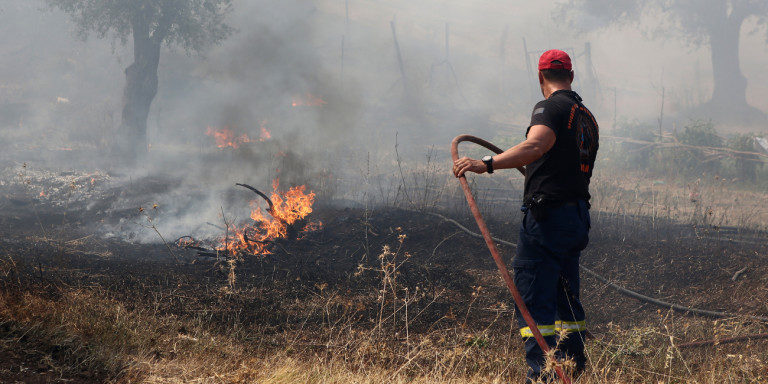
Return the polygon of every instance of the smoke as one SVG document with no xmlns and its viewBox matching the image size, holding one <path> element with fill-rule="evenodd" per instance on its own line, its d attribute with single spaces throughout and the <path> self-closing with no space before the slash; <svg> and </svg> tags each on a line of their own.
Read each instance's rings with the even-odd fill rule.
<svg viewBox="0 0 768 384">
<path fill-rule="evenodd" d="M 551 48 L 567 49 L 574 57 L 577 85 L 603 128 L 610 130 L 613 116 L 653 121 L 659 113 L 660 88 L 666 88 L 668 114 L 705 100 L 712 87 L 708 50 L 688 47 L 681 41 L 650 40 L 631 28 L 612 27 L 589 35 L 579 35 L 551 16 L 555 4 L 488 0 L 470 2 L 410 1 L 363 2 L 359 1 L 239 0 L 228 20 L 236 32 L 221 44 L 200 55 L 164 48 L 161 57 L 159 90 L 149 117 L 150 156 L 145 164 L 114 172 L 105 188 L 125 191 L 115 196 L 107 211 L 130 216 L 108 228 L 115 234 L 131 233 L 138 241 L 156 240 L 154 230 L 144 227 L 150 214 L 154 225 L 169 238 L 192 233 L 212 235 L 218 230 L 206 222 L 221 223 L 224 218 L 246 217 L 250 192 L 234 188 L 234 182 L 245 182 L 267 190 L 276 177 L 285 186 L 304 184 L 340 199 L 353 198 L 350 187 L 363 188 L 360 181 L 372 173 L 386 175 L 396 171 L 398 157 L 415 164 L 431 146 L 441 153 L 455 134 L 469 133 L 491 138 L 522 139 L 532 104 L 541 97 L 523 48 L 536 53 Z M 21 164 L 64 171 L 121 168 L 110 159 L 108 144 L 119 124 L 124 71 L 133 59 L 130 45 L 96 39 L 78 40 L 67 15 L 36 2 L 5 0 L 0 5 L 3 21 L 0 37 L 0 136 L 8 149 L 2 156 L 11 169 Z M 768 60 L 768 51 L 756 35 L 745 35 L 742 43 L 756 49 L 743 50 L 743 67 L 746 77 L 759 79 Z M 227 129 L 252 140 L 238 148 L 218 148 L 208 129 Z M 750 81 L 748 100 L 754 105 L 768 110 L 766 82 Z M 590 42 L 593 67 L 588 69 L 584 43 Z M 599 83 L 586 83 L 587 74 L 593 71 Z M 138 207 L 160 207 L 138 213 Z M 537 53 L 527 56 L 534 67 Z M 261 141 L 265 129 L 271 138 Z"/>
</svg>

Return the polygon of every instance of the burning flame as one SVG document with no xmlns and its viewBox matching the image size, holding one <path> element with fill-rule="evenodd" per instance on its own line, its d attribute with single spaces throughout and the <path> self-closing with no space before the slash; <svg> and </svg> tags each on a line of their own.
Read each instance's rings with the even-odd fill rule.
<svg viewBox="0 0 768 384">
<path fill-rule="evenodd" d="M 270 131 L 266 129 L 266 121 L 262 121 L 260 127 L 260 137 L 258 141 L 263 142 L 272 138 L 271 133 Z"/>
<path fill-rule="evenodd" d="M 313 211 L 312 206 L 316 195 L 313 191 L 306 192 L 306 185 L 292 187 L 287 191 L 279 192 L 279 180 L 275 179 L 273 183 L 273 191 L 270 197 L 273 203 L 271 211 L 265 212 L 258 206 L 258 200 L 251 201 L 251 211 L 250 218 L 254 221 L 236 230 L 234 235 L 226 236 L 219 241 L 220 245 L 219 251 L 233 254 L 242 253 L 260 255 L 272 254 L 268 248 L 271 242 L 278 239 L 288 237 L 289 227 L 304 219 Z M 323 227 L 320 221 L 308 223 L 299 229 L 299 236 Z"/>
<path fill-rule="evenodd" d="M 304 94 L 306 95 L 297 96 L 293 97 L 292 104 L 293 107 L 302 106 L 322 106 L 328 103 L 321 98 L 316 96 L 309 93 Z"/>
<path fill-rule="evenodd" d="M 247 134 L 243 134 L 237 137 L 234 132 L 227 127 L 221 129 L 217 129 L 209 126 L 207 128 L 206 135 L 213 137 L 215 141 L 218 148 L 225 148 L 229 147 L 233 148 L 237 148 L 244 143 L 248 143 L 252 141 Z"/>
</svg>

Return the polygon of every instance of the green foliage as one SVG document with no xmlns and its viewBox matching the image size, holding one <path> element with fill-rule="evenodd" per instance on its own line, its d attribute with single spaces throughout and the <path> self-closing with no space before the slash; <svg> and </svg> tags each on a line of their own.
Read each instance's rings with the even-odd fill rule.
<svg viewBox="0 0 768 384">
<path fill-rule="evenodd" d="M 636 26 L 640 23 L 642 16 L 647 15 L 653 18 L 655 22 L 645 32 L 653 37 L 668 38 L 670 34 L 679 35 L 693 45 L 709 44 L 709 34 L 714 26 L 719 26 L 727 20 L 743 20 L 751 16 L 755 17 L 757 23 L 762 26 L 768 25 L 768 2 L 749 0 L 716 1 L 712 2 L 689 0 L 568 0 L 560 2 L 554 15 L 559 20 L 565 20 L 573 27 L 584 31 L 605 28 L 611 25 L 631 25 Z"/>
<path fill-rule="evenodd" d="M 188 51 L 199 51 L 210 45 L 218 43 L 230 35 L 233 29 L 225 23 L 225 17 L 231 9 L 233 0 L 47 0 L 49 5 L 60 9 L 71 15 L 81 37 L 85 38 L 91 33 L 95 33 L 98 38 L 111 37 L 125 44 L 130 34 L 147 33 L 143 38 L 150 38 L 157 43 L 164 43 L 171 46 L 178 46 Z"/>
<path fill-rule="evenodd" d="M 489 340 L 482 336 L 469 336 L 466 340 L 464 345 L 468 347 L 470 347 L 485 348 L 489 346 Z"/>
<path fill-rule="evenodd" d="M 704 121 L 700 120 L 693 120 L 685 127 L 683 132 L 676 137 L 683 144 L 698 146 L 715 147 L 722 147 L 723 140 L 717 133 L 711 120 Z"/>
<path fill-rule="evenodd" d="M 656 176 L 679 178 L 686 180 L 696 179 L 706 175 L 715 175 L 743 183 L 749 187 L 760 187 L 768 184 L 768 167 L 764 167 L 764 159 L 755 154 L 755 139 L 753 134 L 737 134 L 724 139 L 717 131 L 713 123 L 708 120 L 691 120 L 674 139 L 680 145 L 676 145 L 667 137 L 661 143 L 655 133 L 656 127 L 633 120 L 619 122 L 612 134 L 620 138 L 619 140 L 605 140 L 601 147 L 599 167 L 611 169 L 610 173 L 624 170 L 648 172 Z"/>
<path fill-rule="evenodd" d="M 750 182 L 755 182 L 757 178 L 757 171 L 763 165 L 759 157 L 755 155 L 734 153 L 733 165 L 737 178 L 743 181 Z M 755 140 L 754 135 L 750 134 L 738 134 L 729 139 L 727 143 L 729 148 L 741 152 L 753 152 Z"/>
<path fill-rule="evenodd" d="M 615 165 L 625 169 L 647 170 L 651 163 L 653 152 L 652 148 L 647 144 L 655 141 L 654 128 L 650 125 L 641 123 L 637 120 L 630 120 L 628 121 L 619 121 L 617 124 L 613 134 L 617 136 L 630 139 L 629 141 L 609 141 L 605 144 L 601 144 L 601 150 L 603 153 L 598 152 L 600 157 L 608 160 Z"/>
<path fill-rule="evenodd" d="M 703 149 L 686 147 L 681 148 L 677 147 L 663 149 L 659 154 L 659 163 L 667 164 L 668 167 L 675 167 L 678 172 L 695 177 L 700 176 L 705 173 L 720 174 L 722 166 L 720 157 L 712 154 Z M 719 148 L 723 147 L 723 140 L 717 133 L 711 120 L 692 120 L 676 138 L 679 143 L 690 146 L 715 148 Z"/>
</svg>

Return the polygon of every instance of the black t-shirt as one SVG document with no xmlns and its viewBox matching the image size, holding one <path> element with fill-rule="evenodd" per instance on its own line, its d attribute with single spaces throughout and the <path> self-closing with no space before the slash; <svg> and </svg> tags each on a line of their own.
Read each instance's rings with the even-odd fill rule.
<svg viewBox="0 0 768 384">
<path fill-rule="evenodd" d="M 539 196 L 548 202 L 567 202 L 579 199 L 590 200 L 588 188 L 598 148 L 598 125 L 593 115 L 581 102 L 581 97 L 575 92 L 568 90 L 559 90 L 551 94 L 549 98 L 539 102 L 534 108 L 529 128 L 535 125 L 545 125 L 554 131 L 556 140 L 552 148 L 539 159 L 526 166 L 524 198 L 526 203 Z"/>
</svg>

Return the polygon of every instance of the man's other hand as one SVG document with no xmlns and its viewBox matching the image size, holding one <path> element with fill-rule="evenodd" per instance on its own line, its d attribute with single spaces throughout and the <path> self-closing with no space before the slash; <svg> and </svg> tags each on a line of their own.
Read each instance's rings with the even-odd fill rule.
<svg viewBox="0 0 768 384">
<path fill-rule="evenodd" d="M 453 169 L 454 175 L 459 178 L 469 171 L 480 174 L 487 172 L 487 166 L 480 160 L 473 159 L 466 157 L 462 157 L 454 162 Z"/>
</svg>

